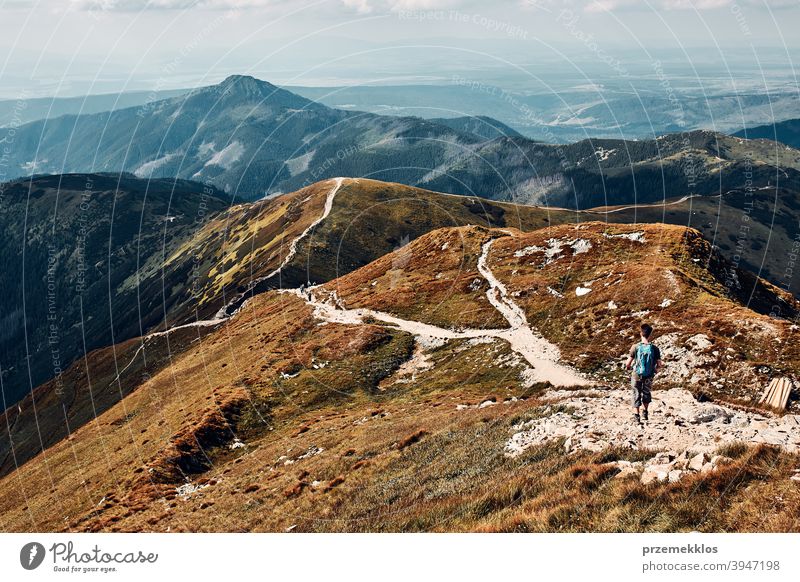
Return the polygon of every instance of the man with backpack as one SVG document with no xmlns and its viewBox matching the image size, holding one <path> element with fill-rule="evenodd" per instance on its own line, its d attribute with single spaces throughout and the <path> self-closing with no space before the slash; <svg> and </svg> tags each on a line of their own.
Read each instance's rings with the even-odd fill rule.
<svg viewBox="0 0 800 582">
<path fill-rule="evenodd" d="M 645 323 L 640 326 L 641 341 L 631 347 L 625 369 L 631 369 L 632 403 L 634 410 L 633 421 L 641 426 L 640 407 L 643 407 L 643 414 L 645 422 L 649 420 L 648 407 L 651 400 L 651 393 L 653 378 L 661 366 L 661 356 L 659 348 L 648 341 L 654 328 L 650 325 Z"/>
</svg>

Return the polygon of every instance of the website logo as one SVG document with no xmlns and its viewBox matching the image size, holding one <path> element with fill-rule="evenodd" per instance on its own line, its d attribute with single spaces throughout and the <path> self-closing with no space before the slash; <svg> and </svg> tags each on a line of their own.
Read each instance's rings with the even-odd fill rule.
<svg viewBox="0 0 800 582">
<path fill-rule="evenodd" d="M 23 568 L 27 570 L 33 570 L 39 567 L 42 563 L 45 557 L 45 549 L 43 545 L 37 542 L 30 542 L 23 546 L 20 552 L 20 562 Z"/>
</svg>

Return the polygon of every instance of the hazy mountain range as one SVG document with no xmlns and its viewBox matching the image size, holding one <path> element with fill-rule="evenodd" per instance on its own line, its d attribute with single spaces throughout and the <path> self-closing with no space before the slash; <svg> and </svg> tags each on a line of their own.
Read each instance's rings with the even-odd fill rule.
<svg viewBox="0 0 800 582">
<path fill-rule="evenodd" d="M 796 149 L 800 146 L 800 119 L 791 119 L 786 121 L 749 128 L 735 133 L 734 135 L 751 139 L 760 139 L 773 140 Z"/>
<path fill-rule="evenodd" d="M 486 117 L 423 119 L 333 109 L 251 77 L 233 76 L 214 86 L 197 89 L 184 96 L 149 102 L 141 106 L 94 114 L 70 115 L 20 126 L 7 161 L 7 177 L 44 173 L 129 171 L 140 177 L 178 177 L 212 184 L 239 199 L 251 200 L 299 188 L 338 175 L 371 177 L 447 192 L 516 202 L 574 208 L 652 201 L 695 194 L 713 194 L 743 186 L 744 165 L 759 164 L 752 187 L 766 187 L 781 182 L 795 190 L 800 159 L 795 150 L 777 150 L 766 143 L 743 141 L 720 134 L 700 131 L 666 135 L 654 140 L 634 141 L 594 139 L 563 145 L 541 143 L 523 137 L 500 122 Z"/>
</svg>

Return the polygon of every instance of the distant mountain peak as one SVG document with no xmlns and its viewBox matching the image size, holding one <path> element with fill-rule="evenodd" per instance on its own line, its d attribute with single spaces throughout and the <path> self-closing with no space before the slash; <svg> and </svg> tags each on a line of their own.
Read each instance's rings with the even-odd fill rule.
<svg viewBox="0 0 800 582">
<path fill-rule="evenodd" d="M 249 75 L 236 74 L 229 76 L 219 83 L 198 90 L 198 94 L 219 96 L 218 98 L 228 104 L 250 103 L 268 105 L 274 107 L 289 109 L 320 109 L 325 107 L 298 95 L 267 82 Z"/>
<path fill-rule="evenodd" d="M 248 75 L 237 75 L 230 75 L 217 85 L 215 87 L 220 90 L 241 95 L 256 96 L 265 96 L 280 90 L 275 86 L 270 83 Z"/>
</svg>

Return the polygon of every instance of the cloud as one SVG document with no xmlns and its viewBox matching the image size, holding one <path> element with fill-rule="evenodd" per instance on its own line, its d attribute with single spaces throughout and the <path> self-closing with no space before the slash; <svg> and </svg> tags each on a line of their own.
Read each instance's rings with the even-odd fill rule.
<svg viewBox="0 0 800 582">
<path fill-rule="evenodd" d="M 646 2 L 639 0 L 524 0 L 528 5 L 552 8 L 559 7 L 585 11 L 591 13 L 598 13 L 627 10 L 652 10 L 675 11 L 692 10 L 705 11 L 731 8 L 735 5 L 764 9 L 796 8 L 800 7 L 798 0 L 650 0 Z"/>
<path fill-rule="evenodd" d="M 702 11 L 729 8 L 735 5 L 760 9 L 799 8 L 800 0 L 650 0 L 646 2 L 642 0 L 495 0 L 494 6 L 502 4 L 524 8 L 566 8 L 593 13 L 628 10 L 660 10 L 669 11 L 698 10 Z M 221 10 L 271 8 L 293 5 L 291 0 L 69 0 L 71 7 L 85 10 L 108 11 L 178 10 L 193 8 Z M 362 14 L 395 12 L 403 10 L 438 10 L 459 8 L 479 4 L 478 0 L 338 0 L 334 3 L 344 11 Z M 9 0 L 13 3 L 21 0 Z"/>
<path fill-rule="evenodd" d="M 84 10 L 107 11 L 177 10 L 190 8 L 209 9 L 230 9 L 269 8 L 290 4 L 290 0 L 69 0 L 71 7 Z M 388 12 L 403 10 L 430 10 L 451 8 L 468 3 L 468 0 L 338 0 L 339 6 L 348 11 L 354 11 L 359 13 Z"/>
<path fill-rule="evenodd" d="M 356 12 L 364 14 L 372 12 L 372 8 L 368 0 L 342 0 L 342 3 L 348 8 L 355 10 Z"/>
<path fill-rule="evenodd" d="M 133 12 L 133 11 L 156 10 L 181 10 L 193 8 L 219 10 L 229 10 L 255 8 L 270 8 L 285 5 L 289 0 L 69 0 L 72 7 L 80 10 Z"/>
<path fill-rule="evenodd" d="M 471 3 L 467 0 L 341 0 L 342 4 L 346 7 L 361 13 L 384 12 L 395 12 L 405 10 L 439 10 L 456 8 Z"/>
</svg>

